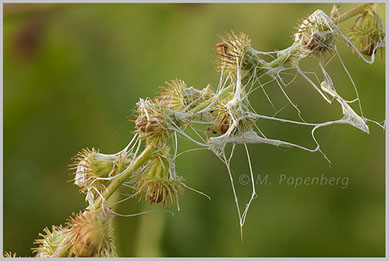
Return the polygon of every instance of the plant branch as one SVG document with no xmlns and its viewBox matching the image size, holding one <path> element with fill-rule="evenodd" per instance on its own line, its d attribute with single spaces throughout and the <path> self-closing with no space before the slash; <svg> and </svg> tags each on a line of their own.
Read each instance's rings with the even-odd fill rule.
<svg viewBox="0 0 389 261">
<path fill-rule="evenodd" d="M 109 185 L 106 189 L 102 194 L 102 196 L 97 198 L 92 205 L 87 208 L 90 209 L 98 209 L 104 201 L 108 200 L 108 199 L 122 184 L 130 175 L 146 162 L 149 160 L 155 148 L 154 144 L 151 144 L 147 145 L 143 152 L 131 163 L 123 172 L 111 181 Z"/>
<path fill-rule="evenodd" d="M 363 3 L 365 4 L 361 4 L 354 8 L 348 11 L 342 15 L 337 18 L 336 17 L 333 21 L 336 25 L 336 23 L 340 23 L 344 21 L 357 15 L 359 15 L 365 13 L 367 10 L 372 4 L 370 3 Z"/>
</svg>

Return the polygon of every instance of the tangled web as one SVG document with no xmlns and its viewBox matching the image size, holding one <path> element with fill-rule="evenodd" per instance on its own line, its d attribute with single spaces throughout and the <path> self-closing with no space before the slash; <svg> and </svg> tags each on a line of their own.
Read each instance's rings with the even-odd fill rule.
<svg viewBox="0 0 389 261">
<path fill-rule="evenodd" d="M 251 203 L 257 195 L 248 144 L 267 144 L 279 147 L 289 147 L 319 153 L 330 163 L 323 151 L 315 135 L 319 128 L 336 124 L 346 124 L 369 134 L 369 121 L 383 128 L 385 125 L 364 117 L 357 88 L 338 51 L 336 40 L 341 39 L 368 64 L 373 64 L 377 49 L 385 46 L 385 35 L 381 20 L 372 5 L 367 5 L 365 10 L 356 19 L 354 25 L 344 35 L 338 27 L 341 22 L 351 17 L 348 12 L 341 16 L 335 6 L 329 17 L 319 9 L 300 22 L 292 45 L 284 50 L 269 52 L 258 51 L 254 49 L 248 36 L 241 32 L 230 32 L 216 45 L 217 65 L 220 77 L 215 88 L 209 85 L 201 90 L 188 86 L 181 79 L 168 82 L 155 99 L 142 99 L 137 103 L 135 136 L 128 146 L 115 156 L 112 171 L 102 177 L 88 176 L 88 170 L 93 162 L 88 155 L 81 155 L 78 163 L 75 181 L 83 187 L 90 205 L 95 204 L 95 199 L 99 197 L 104 201 L 105 197 L 100 194 L 108 188 L 109 182 L 134 169 L 132 177 L 121 185 L 134 190 L 123 199 L 113 204 L 145 194 L 145 199 L 154 204 L 162 202 L 162 207 L 175 202 L 179 210 L 178 197 L 184 188 L 206 195 L 184 184 L 183 179 L 176 173 L 174 160 L 183 153 L 199 149 L 209 149 L 225 164 L 230 180 L 239 220 L 241 235 Z M 339 118 L 322 122 L 310 122 L 305 120 L 298 106 L 288 95 L 287 87 L 295 82 L 297 77 L 307 82 L 322 100 L 330 105 L 340 107 Z M 263 120 L 301 126 L 310 130 L 312 140 L 316 146 L 308 147 L 286 140 L 271 138 L 257 123 Z M 230 167 L 236 146 L 241 144 L 245 148 L 251 179 L 251 196 L 243 206 L 237 194 L 233 175 Z M 339 85 L 334 82 L 326 68 L 334 60 L 338 60 L 342 66 L 354 89 L 355 99 L 347 100 L 340 95 L 337 89 Z M 251 94 L 265 97 L 273 113 L 268 114 L 257 112 L 248 100 Z M 187 139 L 200 147 L 178 153 L 178 136 Z M 145 141 L 146 146 L 154 145 L 155 153 L 144 162 L 138 163 L 145 152 L 140 153 L 141 144 Z M 281 107 L 275 104 L 274 99 L 269 93 L 270 88 L 277 88 L 287 104 Z M 309 72 L 302 69 L 302 60 L 313 62 L 319 67 L 319 72 Z M 287 107 L 291 107 L 295 112 L 295 119 L 277 116 Z M 231 149 L 226 149 L 229 143 Z"/>
<path fill-rule="evenodd" d="M 361 40 L 366 35 L 347 37 L 340 31 L 336 23 L 336 19 L 328 17 L 323 11 L 318 10 L 303 21 L 294 36 L 294 43 L 288 48 L 280 51 L 270 52 L 257 51 L 251 45 L 250 39 L 243 33 L 229 33 L 216 47 L 220 77 L 216 90 L 212 92 L 209 85 L 202 91 L 189 87 L 183 87 L 183 93 L 191 102 L 187 105 L 171 112 L 174 117 L 168 119 L 168 128 L 185 138 L 189 139 L 198 145 L 212 150 L 222 161 L 226 165 L 231 183 L 241 230 L 244 226 L 248 211 L 252 202 L 257 196 L 250 156 L 247 144 L 268 144 L 279 147 L 292 147 L 311 152 L 320 152 L 329 163 L 330 161 L 323 152 L 318 141 L 315 136 L 315 132 L 322 127 L 337 124 L 348 124 L 364 132 L 369 133 L 368 121 L 385 128 L 381 124 L 364 117 L 357 88 L 338 51 L 335 38 L 343 39 L 367 64 L 373 64 L 377 48 L 384 46 L 384 37 L 380 27 L 375 24 L 374 32 L 369 33 L 378 35 L 378 39 L 369 42 L 367 46 L 356 46 L 355 41 Z M 341 108 L 341 116 L 337 119 L 321 122 L 309 122 L 305 121 L 299 108 L 288 95 L 286 91 L 287 86 L 291 84 L 298 75 L 306 81 L 317 91 L 318 95 L 330 105 L 339 104 Z M 266 135 L 256 123 L 259 120 L 267 120 L 304 126 L 311 129 L 311 138 L 317 146 L 310 148 L 284 140 L 274 139 Z M 250 199 L 244 205 L 243 210 L 235 188 L 234 179 L 231 171 L 230 164 L 237 144 L 243 144 L 247 155 L 251 178 L 252 191 Z M 355 91 L 355 100 L 347 100 L 340 96 L 337 90 L 337 86 L 326 69 L 328 65 L 335 57 L 339 60 Z M 299 120 L 292 120 L 275 116 L 285 108 L 277 109 L 265 89 L 274 87 L 274 83 L 280 90 L 289 105 L 295 109 Z M 264 115 L 255 111 L 248 98 L 251 94 L 260 89 L 274 111 L 274 115 Z M 321 74 L 305 72 L 300 66 L 300 61 L 306 58 L 314 60 L 320 68 Z M 177 126 L 176 122 L 189 122 L 188 127 L 193 135 L 188 135 L 185 130 Z M 293 74 L 292 82 L 285 82 L 283 74 Z M 190 114 L 197 104 L 204 104 L 205 99 L 207 105 Z M 228 143 L 232 143 L 232 150 L 227 153 L 225 148 Z M 357 113 L 350 105 L 357 102 L 358 108 Z"/>
</svg>

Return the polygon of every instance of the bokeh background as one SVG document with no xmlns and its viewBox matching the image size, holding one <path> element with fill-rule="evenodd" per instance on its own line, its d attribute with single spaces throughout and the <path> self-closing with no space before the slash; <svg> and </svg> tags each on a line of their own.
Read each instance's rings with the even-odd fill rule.
<svg viewBox="0 0 389 261">
<path fill-rule="evenodd" d="M 3 185 L 4 194 L 3 227 L 4 250 L 13 251 L 22 256 L 31 256 L 34 238 L 47 226 L 63 224 L 68 216 L 86 207 L 84 197 L 69 180 L 67 165 L 78 151 L 86 147 L 95 147 L 106 153 L 114 153 L 126 146 L 131 137 L 134 124 L 127 119 L 139 97 L 152 96 L 166 80 L 179 78 L 200 89 L 208 84 L 217 85 L 218 75 L 212 62 L 215 44 L 219 41 L 218 34 L 223 35 L 229 30 L 242 31 L 251 36 L 253 48 L 263 51 L 279 50 L 290 46 L 297 21 L 318 9 L 330 12 L 333 5 L 325 4 L 4 4 L 4 152 Z M 331 165 L 319 154 L 293 149 L 283 150 L 267 145 L 249 145 L 255 175 L 268 176 L 272 184 L 257 186 L 258 196 L 249 211 L 241 242 L 238 219 L 227 172 L 222 162 L 209 151 L 196 151 L 182 155 L 176 162 L 177 172 L 185 178 L 187 184 L 208 194 L 212 201 L 187 190 L 180 199 L 181 211 L 172 206 L 175 216 L 159 212 L 133 217 L 116 217 L 115 223 L 118 251 L 121 256 L 218 257 L 303 257 L 384 256 L 385 252 L 385 176 L 384 131 L 372 123 L 370 136 L 345 124 L 321 129 L 317 134 L 323 150 L 331 160 Z M 338 47 L 344 61 L 357 85 L 366 117 L 379 121 L 385 118 L 385 87 L 384 58 L 380 55 L 371 67 L 354 54 L 342 41 L 338 41 Z M 327 105 L 306 82 L 298 78 L 286 90 L 299 107 L 307 121 L 318 122 L 341 117 L 340 107 Z M 294 187 L 278 183 L 281 174 L 297 177 L 349 177 L 348 187 L 315 185 Z M 310 147 L 314 145 L 306 128 L 264 123 L 270 136 L 299 142 Z M 336 57 L 327 68 L 331 74 L 340 93 L 350 100 L 356 97 L 346 73 Z M 244 150 L 239 148 L 232 166 L 235 177 L 249 173 Z M 117 212 L 128 214 L 148 210 L 148 205 L 132 200 L 118 205 Z M 260 90 L 251 95 L 251 100 L 258 112 L 269 115 L 269 105 Z M 279 106 L 287 103 L 279 92 L 279 87 L 273 83 L 267 87 L 271 96 Z M 236 184 L 243 205 L 251 193 L 250 186 Z M 317 64 L 310 62 L 302 65 L 306 71 L 318 72 Z M 195 147 L 189 141 L 181 140 L 180 151 Z M 287 108 L 281 116 L 296 119 L 296 112 Z M 342 3 L 341 12 L 356 6 Z M 383 16 L 385 5 L 378 7 Z M 346 29 L 352 23 L 346 23 L 342 28 Z"/>
</svg>

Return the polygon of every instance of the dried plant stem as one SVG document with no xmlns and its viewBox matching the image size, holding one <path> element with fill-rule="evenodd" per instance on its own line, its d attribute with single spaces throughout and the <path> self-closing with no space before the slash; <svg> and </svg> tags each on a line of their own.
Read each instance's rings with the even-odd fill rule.
<svg viewBox="0 0 389 261">
<path fill-rule="evenodd" d="M 156 148 L 153 144 L 148 144 L 142 153 L 125 169 L 122 173 L 112 180 L 107 188 L 102 194 L 102 196 L 97 198 L 94 202 L 89 208 L 90 209 L 96 209 L 100 208 L 103 202 L 104 201 L 108 200 L 108 199 L 122 184 L 129 176 L 146 162 L 149 160 L 152 154 Z"/>
</svg>

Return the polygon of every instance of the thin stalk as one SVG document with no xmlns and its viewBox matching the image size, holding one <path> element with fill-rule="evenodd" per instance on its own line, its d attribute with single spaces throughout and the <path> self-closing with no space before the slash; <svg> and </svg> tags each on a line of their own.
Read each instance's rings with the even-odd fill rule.
<svg viewBox="0 0 389 261">
<path fill-rule="evenodd" d="M 279 52 L 280 56 L 275 59 L 271 62 L 266 64 L 264 69 L 267 70 L 272 69 L 278 66 L 283 64 L 288 61 L 291 56 L 299 51 L 299 47 L 295 45 L 293 45 L 288 48 L 284 50 Z"/>
<path fill-rule="evenodd" d="M 208 107 L 213 101 L 213 99 L 211 98 L 203 102 L 198 105 L 188 113 L 193 114 L 194 114 Z M 217 96 L 219 97 L 217 98 L 222 98 L 226 96 L 227 96 L 227 94 L 233 91 L 233 85 L 230 85 L 230 86 L 221 91 Z"/>
<path fill-rule="evenodd" d="M 104 201 L 108 200 L 108 199 L 122 184 L 130 175 L 146 162 L 149 160 L 155 148 L 154 144 L 151 144 L 147 145 L 143 152 L 131 163 L 121 174 L 111 181 L 109 185 L 106 189 L 102 194 L 102 196 L 97 198 L 92 205 L 87 208 L 90 209 L 98 209 Z"/>
<path fill-rule="evenodd" d="M 366 12 L 367 8 L 371 6 L 373 4 L 369 3 L 363 3 L 352 9 L 348 11 L 342 15 L 337 18 L 336 17 L 333 21 L 336 25 L 336 23 L 340 23 L 344 21 L 357 15 L 360 15 Z"/>
</svg>

